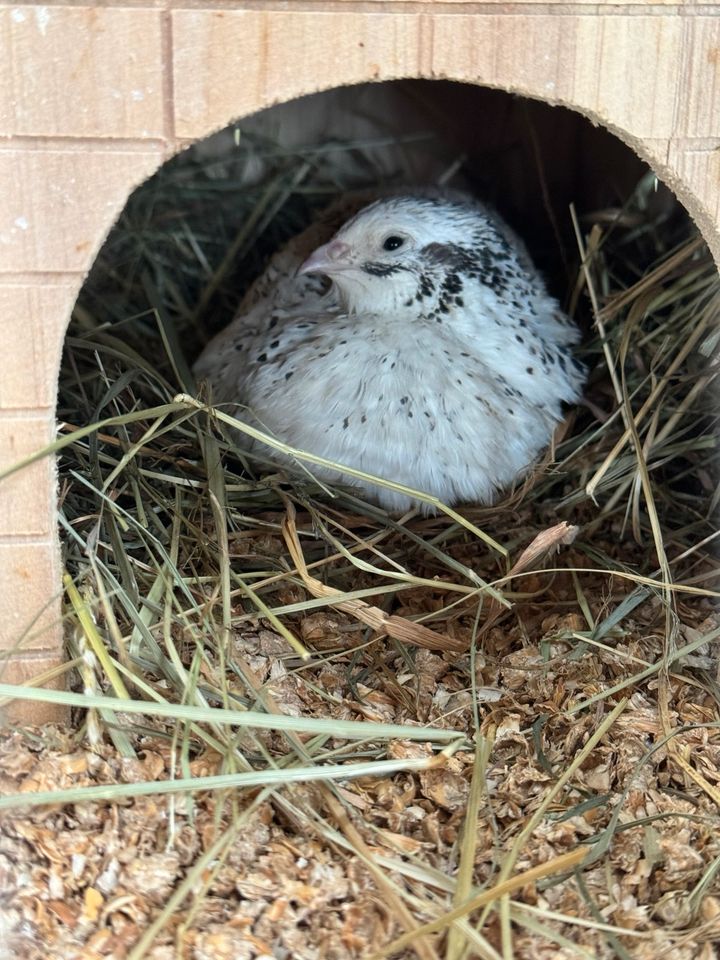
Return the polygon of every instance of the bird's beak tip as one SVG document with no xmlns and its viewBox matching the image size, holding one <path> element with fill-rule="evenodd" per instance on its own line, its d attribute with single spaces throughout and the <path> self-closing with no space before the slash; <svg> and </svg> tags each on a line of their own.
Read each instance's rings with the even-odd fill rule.
<svg viewBox="0 0 720 960">
<path fill-rule="evenodd" d="M 300 276 L 311 273 L 317 273 L 331 276 L 338 270 L 348 266 L 348 256 L 350 249 L 348 245 L 340 241 L 335 240 L 316 249 L 300 266 L 297 271 L 296 276 Z"/>
<path fill-rule="evenodd" d="M 313 260 L 314 254 L 301 263 L 296 272 L 296 278 L 311 273 L 323 273 L 322 269 L 320 269 L 318 264 L 312 262 Z"/>
</svg>

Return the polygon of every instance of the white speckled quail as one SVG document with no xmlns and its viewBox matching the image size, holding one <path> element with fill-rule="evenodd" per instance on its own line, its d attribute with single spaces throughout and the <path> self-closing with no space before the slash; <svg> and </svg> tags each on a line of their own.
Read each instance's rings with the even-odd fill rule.
<svg viewBox="0 0 720 960">
<path fill-rule="evenodd" d="M 248 293 L 235 320 L 210 343 L 196 363 L 196 376 L 209 382 L 214 402 L 238 404 L 237 415 L 292 445 L 337 462 L 435 495 L 447 504 L 462 502 L 487 503 L 526 470 L 549 440 L 562 415 L 562 404 L 578 401 L 584 369 L 571 353 L 580 333 L 548 293 L 523 246 L 497 215 L 472 200 L 420 194 L 385 198 L 362 208 L 332 235 L 334 212 L 281 249 Z M 391 511 L 404 510 L 415 504 L 408 496 L 334 472 L 314 470 L 322 478 L 350 483 Z"/>
</svg>

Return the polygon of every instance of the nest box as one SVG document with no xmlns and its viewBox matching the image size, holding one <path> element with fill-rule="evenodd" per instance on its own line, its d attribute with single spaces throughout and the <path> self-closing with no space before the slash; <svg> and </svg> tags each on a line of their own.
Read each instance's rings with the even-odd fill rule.
<svg viewBox="0 0 720 960">
<path fill-rule="evenodd" d="M 474 3 L 469 0 L 226 0 L 198 5 L 177 0 L 133 0 L 131 7 L 100 0 L 85 5 L 35 4 L 2 7 L 0 14 L 0 325 L 3 346 L 0 373 L 0 470 L 54 440 L 57 380 L 64 334 L 75 299 L 97 252 L 133 189 L 177 151 L 242 117 L 281 102 L 333 87 L 406 78 L 446 79 L 503 90 L 565 106 L 606 127 L 650 165 L 695 219 L 717 261 L 720 255 L 720 24 L 711 2 L 688 0 L 664 3 L 540 0 Z M 62 657 L 61 573 L 56 516 L 55 465 L 47 457 L 0 482 L 0 647 L 4 652 L 2 681 L 22 682 L 52 669 Z M 35 705 L 31 715 L 38 722 L 47 713 Z"/>
</svg>

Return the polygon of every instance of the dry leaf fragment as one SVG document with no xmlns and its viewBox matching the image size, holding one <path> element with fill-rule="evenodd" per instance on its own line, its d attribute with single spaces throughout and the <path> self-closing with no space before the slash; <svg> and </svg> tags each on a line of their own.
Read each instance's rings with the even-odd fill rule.
<svg viewBox="0 0 720 960">
<path fill-rule="evenodd" d="M 509 576 L 515 575 L 532 566 L 539 559 L 559 550 L 561 546 L 570 546 L 576 538 L 580 528 L 563 521 L 539 533 L 522 553 L 511 569 Z"/>
<path fill-rule="evenodd" d="M 522 553 L 509 572 L 506 577 L 507 581 L 535 565 L 539 560 L 560 549 L 561 546 L 567 546 L 573 543 L 580 529 L 563 521 L 539 533 Z M 487 619 L 481 629 L 480 634 L 485 634 L 496 621 L 504 609 L 496 600 L 491 600 Z"/>
<path fill-rule="evenodd" d="M 423 795 L 448 811 L 453 811 L 466 806 L 469 792 L 469 785 L 465 778 L 447 769 L 437 768 L 420 773 L 419 777 Z"/>
<path fill-rule="evenodd" d="M 463 641 L 456 640 L 445 634 L 440 634 L 422 625 L 396 615 L 388 615 L 382 610 L 359 599 L 343 600 L 341 591 L 326 585 L 309 574 L 302 551 L 295 523 L 295 509 L 291 502 L 286 499 L 286 515 L 282 523 L 283 534 L 294 564 L 308 590 L 316 597 L 337 598 L 332 605 L 356 618 L 381 635 L 387 635 L 402 642 L 431 649 L 461 652 L 467 650 L 467 644 Z"/>
</svg>

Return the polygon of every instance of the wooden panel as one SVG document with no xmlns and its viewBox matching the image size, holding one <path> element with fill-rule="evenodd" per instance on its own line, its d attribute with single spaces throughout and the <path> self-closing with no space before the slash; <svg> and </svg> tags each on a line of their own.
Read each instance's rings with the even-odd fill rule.
<svg viewBox="0 0 720 960">
<path fill-rule="evenodd" d="M 695 137 L 720 136 L 720 18 L 701 16 L 687 19 L 684 24 L 683 61 L 680 69 L 681 87 L 675 134 L 684 137 Z M 717 185 L 720 191 L 720 180 Z"/>
<path fill-rule="evenodd" d="M 0 10 L 0 134 L 37 139 L 0 143 L 0 275 L 0 334 L 8 352 L 0 382 L 0 462 L 8 462 L 47 439 L 50 422 L 33 410 L 52 414 L 61 339 L 75 292 L 72 276 L 48 286 L 48 274 L 83 275 L 132 188 L 155 169 L 174 144 L 164 141 L 170 105 L 180 136 L 190 141 L 266 106 L 332 86 L 403 77 L 450 78 L 514 91 L 574 108 L 611 128 L 656 164 L 696 218 L 716 254 L 720 257 L 720 21 L 710 15 L 712 0 L 617 4 L 615 0 L 481 0 L 444 0 L 436 5 L 418 0 L 246 0 L 224 0 L 224 9 L 214 10 L 200 0 L 127 0 L 127 6 L 28 3 Z M 60 651 L 59 560 L 52 526 L 53 468 L 46 462 L 0 486 L 0 648 L 11 650 L 46 603 L 22 650 Z M 3 678 L 22 680 L 55 662 L 36 656 L 15 658 Z M 171 38 L 163 19 L 172 10 L 172 78 L 162 68 Z M 480 127 L 488 118 L 471 114 L 457 120 Z M 43 719 L 43 707 L 29 704 L 28 715 Z M 109 137 L 126 141 L 122 146 L 98 142 Z M 174 106 L 163 103 L 174 84 Z M 11 279 L 13 273 L 24 273 L 23 283 Z"/>
<path fill-rule="evenodd" d="M 45 458 L 0 481 L 0 538 L 7 535 L 26 535 L 30 537 L 47 539 L 56 532 L 51 501 L 54 497 L 54 472 L 52 458 Z M 0 415 L 0 470 L 13 465 L 52 441 L 54 433 L 53 419 L 49 416 L 44 418 L 16 417 L 3 419 Z"/>
<path fill-rule="evenodd" d="M 175 118 L 177 136 L 197 139 L 239 117 L 271 104 L 330 86 L 376 79 L 418 75 L 421 18 L 399 14 L 310 13 L 304 12 L 266 13 L 242 11 L 189 11 L 173 13 Z"/>
<path fill-rule="evenodd" d="M 669 152 L 669 164 L 677 179 L 682 184 L 680 196 L 685 202 L 690 212 L 696 219 L 707 240 L 716 259 L 720 265 L 720 241 L 718 237 L 718 226 L 720 222 L 720 140 L 715 144 L 708 146 L 695 146 L 690 143 L 672 143 Z M 688 185 L 692 190 L 695 198 L 686 196 Z M 706 208 L 707 216 L 699 208 L 698 201 Z"/>
<path fill-rule="evenodd" d="M 298 9 L 320 8 L 325 11 L 376 9 L 380 12 L 442 12 L 443 7 L 462 12 L 464 8 L 476 14 L 486 12 L 480 8 L 495 7 L 537 7 L 543 14 L 549 8 L 573 8 L 580 6 L 598 8 L 601 16 L 604 7 L 629 9 L 655 7 L 693 8 L 698 5 L 717 5 L 718 0 L 436 0 L 339 0 L 324 0 L 324 4 L 316 0 L 226 0 L 225 7 L 245 8 L 284 11 Z M 187 0 L 150 0 L 150 3 L 166 3 L 172 9 L 185 9 L 193 4 Z M 198 7 L 203 0 L 194 0 Z M 213 5 L 204 3 L 205 8 Z"/>
<path fill-rule="evenodd" d="M 0 134 L 144 138 L 161 136 L 163 132 L 161 29 L 161 11 L 110 9 L 95 7 L 22 6 L 0 10 Z"/>
<path fill-rule="evenodd" d="M 176 129 L 181 137 L 199 137 L 260 106 L 291 98 L 327 85 L 331 77 L 335 85 L 410 76 L 445 77 L 501 87 L 575 107 L 616 127 L 632 129 L 635 136 L 658 138 L 672 135 L 675 121 L 683 22 L 678 16 L 656 16 L 478 15 L 450 14 L 429 16 L 394 14 L 223 11 L 174 12 L 173 16 Z"/>
<path fill-rule="evenodd" d="M 80 281 L 79 277 L 76 285 L 70 283 L 62 285 L 0 284 L 0 342 L 12 345 L 13 362 L 5 367 L 0 378 L 0 410 L 52 408 L 56 401 L 56 384 L 62 340 Z M 18 337 L 18 331 L 23 331 L 23 335 Z"/>
<path fill-rule="evenodd" d="M 528 7 L 535 5 L 544 9 L 549 6 L 574 6 L 578 4 L 590 4 L 594 7 L 611 6 L 616 7 L 620 5 L 627 7 L 635 6 L 646 7 L 650 1 L 654 5 L 691 6 L 696 3 L 716 3 L 718 0 L 627 0 L 621 3 L 617 0 L 512 0 L 513 5 L 522 5 Z M 450 5 L 454 7 L 472 6 L 477 8 L 479 4 L 486 5 L 508 5 L 509 0 L 441 0 L 443 5 Z M 383 9 L 411 3 L 417 8 L 419 0 L 366 0 L 367 3 L 374 4 Z M 334 0 L 340 6 L 358 6 L 358 0 Z M 176 6 L 185 5 L 186 0 L 172 0 Z M 431 0 L 424 0 L 428 7 L 432 6 Z"/>
<path fill-rule="evenodd" d="M 35 726 L 50 722 L 57 723 L 66 719 L 68 711 L 61 706 L 28 701 L 15 700 L 5 704 L 0 704 L 0 723 L 9 724 L 31 723 Z M 63 656 L 59 653 L 45 656 L 38 654 L 30 657 L 17 657 L 7 662 L 0 661 L 0 679 L 3 683 L 24 684 L 62 664 Z M 62 675 L 53 681 L 41 684 L 47 689 L 62 689 L 66 683 Z"/>
<path fill-rule="evenodd" d="M 56 548 L 53 542 L 24 543 L 0 542 L 0 649 L 24 652 L 57 649 L 60 636 L 58 599 L 61 591 L 59 568 L 56 562 Z"/>
<path fill-rule="evenodd" d="M 84 149 L 23 149 L 18 146 L 0 152 L 0 271 L 10 272 L 33 271 L 87 271 L 107 231 L 122 209 L 131 190 L 157 167 L 163 158 L 162 147 L 137 151 L 107 151 L 88 146 Z"/>
<path fill-rule="evenodd" d="M 678 16 L 616 16 L 608 17 L 552 15 L 542 16 L 516 16 L 464 17 L 438 17 L 433 32 L 432 72 L 501 87 L 579 109 L 594 120 L 604 122 L 612 128 L 632 131 L 633 137 L 668 138 L 673 133 L 683 24 Z"/>
</svg>

